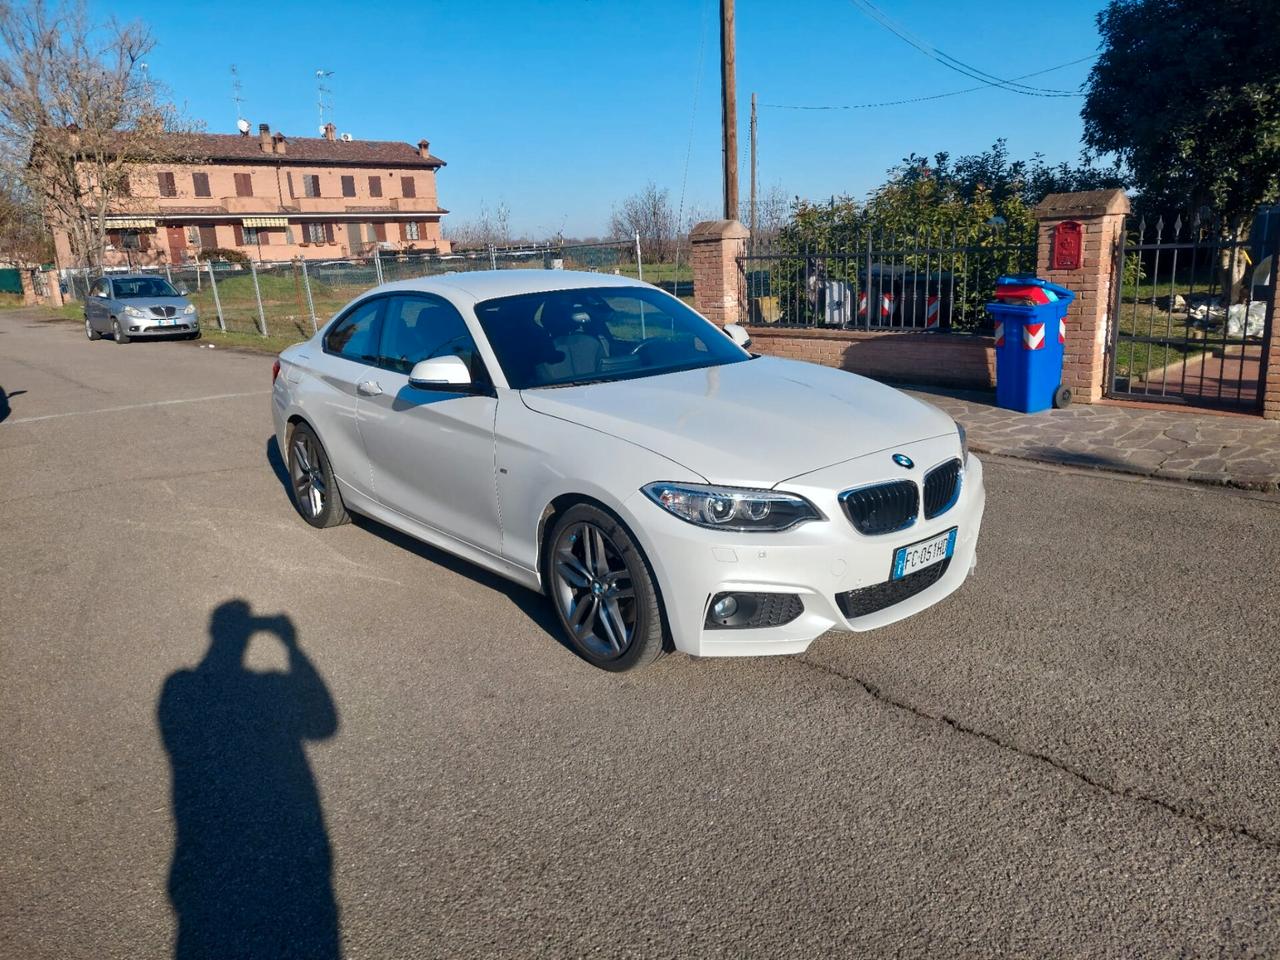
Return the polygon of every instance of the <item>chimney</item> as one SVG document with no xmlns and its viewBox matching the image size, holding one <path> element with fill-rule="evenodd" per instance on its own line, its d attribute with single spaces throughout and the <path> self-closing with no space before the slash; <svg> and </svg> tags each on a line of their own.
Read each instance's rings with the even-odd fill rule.
<svg viewBox="0 0 1280 960">
<path fill-rule="evenodd" d="M 332 122 L 328 122 L 324 126 L 323 130 L 325 139 L 329 141 L 335 141 L 336 137 L 336 127 Z"/>
<path fill-rule="evenodd" d="M 272 145 L 269 125 L 262 122 L 259 126 L 259 131 L 260 147 L 263 152 L 272 152 Z"/>
<path fill-rule="evenodd" d="M 272 136 L 273 147 L 276 154 L 287 154 L 287 142 L 285 137 L 282 133 L 278 132 Z"/>
<path fill-rule="evenodd" d="M 429 141 L 425 139 L 421 139 L 417 144 L 419 156 L 423 159 L 429 159 Z"/>
<path fill-rule="evenodd" d="M 67 133 L 67 141 L 72 151 L 78 151 L 80 147 L 80 128 L 73 122 L 67 124 L 65 128 Z"/>
</svg>

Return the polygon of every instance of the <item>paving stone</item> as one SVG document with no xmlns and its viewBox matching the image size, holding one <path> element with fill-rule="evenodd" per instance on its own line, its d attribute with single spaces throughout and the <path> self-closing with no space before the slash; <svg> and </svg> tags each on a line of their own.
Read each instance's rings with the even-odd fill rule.
<svg viewBox="0 0 1280 960">
<path fill-rule="evenodd" d="M 1249 418 L 1228 418 L 1186 410 L 1153 410 L 1107 405 L 1082 405 L 1030 415 L 1001 410 L 980 394 L 953 395 L 931 392 L 916 395 L 940 407 L 967 427 L 973 449 L 987 453 L 1199 482 L 1267 490 L 1280 490 L 1280 423 Z"/>
</svg>

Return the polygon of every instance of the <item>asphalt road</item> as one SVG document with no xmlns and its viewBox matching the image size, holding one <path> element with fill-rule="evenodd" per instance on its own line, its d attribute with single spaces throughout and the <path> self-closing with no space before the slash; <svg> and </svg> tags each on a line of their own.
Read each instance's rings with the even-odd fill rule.
<svg viewBox="0 0 1280 960">
<path fill-rule="evenodd" d="M 316 532 L 295 516 L 271 460 L 268 358 L 181 344 L 87 342 L 78 328 L 8 310 L 0 323 L 0 521 L 0 957 L 131 959 L 174 954 L 177 903 L 184 920 L 177 956 L 336 956 L 359 957 L 1280 956 L 1280 504 L 1259 496 L 990 461 L 988 513 L 977 573 L 959 593 L 921 616 L 871 635 L 827 634 L 803 658 L 703 661 L 673 655 L 646 672 L 618 677 L 589 668 L 555 640 L 540 598 L 369 523 Z"/>
</svg>

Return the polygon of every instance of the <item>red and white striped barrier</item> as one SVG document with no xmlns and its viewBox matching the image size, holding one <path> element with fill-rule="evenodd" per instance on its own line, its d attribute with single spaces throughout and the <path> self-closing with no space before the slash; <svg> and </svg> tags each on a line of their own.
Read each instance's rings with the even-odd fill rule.
<svg viewBox="0 0 1280 960">
<path fill-rule="evenodd" d="M 1066 338 L 1066 330 L 1065 319 L 1059 319 L 1059 325 L 1058 342 L 1061 344 L 1065 344 Z"/>
<path fill-rule="evenodd" d="M 926 329 L 935 328 L 939 326 L 940 303 L 937 295 L 927 297 L 926 303 L 925 322 Z"/>
<path fill-rule="evenodd" d="M 894 293 L 883 293 L 880 298 L 880 316 L 882 320 L 886 320 L 892 317 L 894 306 Z M 858 318 L 867 318 L 867 310 L 868 294 L 864 291 L 859 294 L 858 307 Z"/>
<path fill-rule="evenodd" d="M 1003 321 L 997 321 L 995 325 L 995 347 L 1003 347 L 1005 344 L 1005 334 Z"/>
<path fill-rule="evenodd" d="M 1041 323 L 1027 324 L 1023 326 L 1023 345 L 1028 350 L 1036 350 L 1043 349 L 1045 345 L 1045 325 L 1042 321 Z"/>
</svg>

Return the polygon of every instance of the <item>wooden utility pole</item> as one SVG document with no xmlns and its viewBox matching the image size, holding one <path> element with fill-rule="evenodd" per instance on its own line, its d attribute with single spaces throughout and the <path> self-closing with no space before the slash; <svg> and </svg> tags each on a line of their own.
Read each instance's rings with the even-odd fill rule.
<svg viewBox="0 0 1280 960">
<path fill-rule="evenodd" d="M 751 95 L 750 130 L 750 219 L 749 226 L 753 241 L 757 232 L 757 95 L 754 91 Z"/>
<path fill-rule="evenodd" d="M 722 98 L 722 130 L 724 157 L 724 219 L 735 220 L 739 217 L 739 204 L 737 154 L 735 51 L 734 0 L 720 0 L 721 22 Z"/>
</svg>

